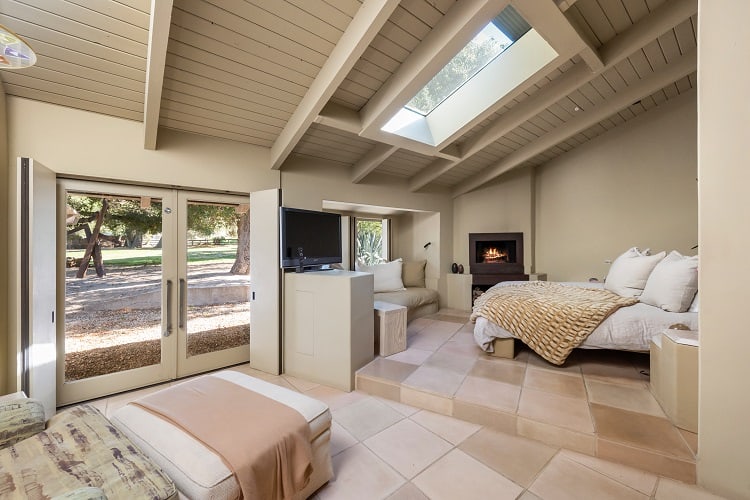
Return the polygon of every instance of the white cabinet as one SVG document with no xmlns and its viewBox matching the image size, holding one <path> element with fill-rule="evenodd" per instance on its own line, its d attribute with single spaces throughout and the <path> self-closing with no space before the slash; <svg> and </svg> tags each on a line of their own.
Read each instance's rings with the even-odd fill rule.
<svg viewBox="0 0 750 500">
<path fill-rule="evenodd" d="M 472 307 L 472 274 L 447 274 L 447 306 L 451 309 L 456 309 L 464 311 L 471 311 Z"/>
<path fill-rule="evenodd" d="M 659 402 L 667 415 L 676 426 L 694 432 L 698 432 L 698 351 L 699 345 L 698 332 L 678 330 L 665 330 L 662 335 L 654 337 L 651 342 L 650 359 L 651 364 L 650 369 L 651 391 Z"/>
<path fill-rule="evenodd" d="M 357 272 L 333 270 L 329 271 L 298 273 L 285 273 L 284 278 L 284 372 L 290 375 L 348 391 L 354 390 L 354 372 L 374 359 L 374 323 L 373 274 Z"/>
</svg>

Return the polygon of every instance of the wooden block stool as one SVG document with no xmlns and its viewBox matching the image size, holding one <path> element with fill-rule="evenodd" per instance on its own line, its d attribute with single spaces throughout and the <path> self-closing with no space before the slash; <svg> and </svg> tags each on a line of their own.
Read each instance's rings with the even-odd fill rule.
<svg viewBox="0 0 750 500">
<path fill-rule="evenodd" d="M 406 339 L 407 319 L 407 308 L 399 305 L 386 302 L 374 301 L 375 317 L 375 338 L 376 348 L 375 353 L 381 356 L 388 356 L 405 350 L 407 345 Z"/>
</svg>

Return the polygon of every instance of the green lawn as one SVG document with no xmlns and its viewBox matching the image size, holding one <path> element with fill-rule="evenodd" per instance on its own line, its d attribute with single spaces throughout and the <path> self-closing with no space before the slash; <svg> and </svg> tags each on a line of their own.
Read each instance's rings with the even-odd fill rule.
<svg viewBox="0 0 750 500">
<path fill-rule="evenodd" d="M 156 265 L 161 264 L 161 249 L 143 248 L 145 249 L 111 248 L 102 250 L 102 255 L 105 266 L 125 266 Z M 237 249 L 237 245 L 221 245 L 212 247 L 197 247 L 188 249 L 188 262 L 217 263 L 230 263 L 234 261 Z M 83 258 L 84 249 L 79 250 L 67 250 L 66 257 Z"/>
</svg>

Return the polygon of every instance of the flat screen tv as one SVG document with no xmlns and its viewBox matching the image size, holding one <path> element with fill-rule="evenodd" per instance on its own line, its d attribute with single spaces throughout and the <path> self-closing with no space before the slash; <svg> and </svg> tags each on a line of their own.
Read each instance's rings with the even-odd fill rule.
<svg viewBox="0 0 750 500">
<path fill-rule="evenodd" d="M 339 214 L 315 211 L 286 207 L 280 207 L 280 236 L 281 268 L 292 268 L 317 267 L 322 265 L 342 262 L 341 218 Z"/>
</svg>

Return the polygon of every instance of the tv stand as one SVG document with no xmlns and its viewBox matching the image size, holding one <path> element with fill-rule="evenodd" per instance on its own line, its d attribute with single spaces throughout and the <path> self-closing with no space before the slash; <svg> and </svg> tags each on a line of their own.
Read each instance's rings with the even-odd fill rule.
<svg viewBox="0 0 750 500">
<path fill-rule="evenodd" d="M 337 270 L 329 270 L 324 272 L 286 273 L 284 277 L 284 318 L 283 331 L 284 373 L 347 391 L 354 390 L 354 373 L 374 358 L 373 275 L 366 273 Z"/>
</svg>

